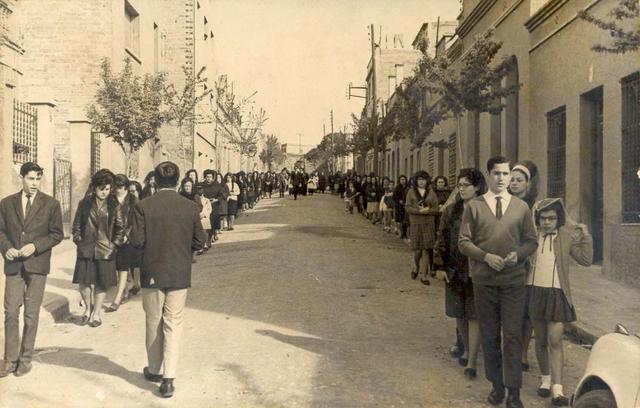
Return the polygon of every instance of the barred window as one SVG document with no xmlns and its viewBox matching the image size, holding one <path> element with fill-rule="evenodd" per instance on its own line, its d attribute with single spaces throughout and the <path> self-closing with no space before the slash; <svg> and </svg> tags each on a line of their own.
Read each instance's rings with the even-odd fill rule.
<svg viewBox="0 0 640 408">
<path fill-rule="evenodd" d="M 565 178 L 566 172 L 566 107 L 564 106 L 547 113 L 548 141 L 548 173 L 547 196 L 557 198 L 565 198 L 566 186 Z"/>
<path fill-rule="evenodd" d="M 427 163 L 428 171 L 431 175 L 435 175 L 435 149 L 433 145 L 429 143 L 427 155 L 428 155 Z"/>
<path fill-rule="evenodd" d="M 640 223 L 640 180 L 638 176 L 638 171 L 640 171 L 640 70 L 630 76 L 623 78 L 621 82 L 622 90 L 622 205 L 623 203 L 622 214 L 623 222 L 628 223 Z"/>
<path fill-rule="evenodd" d="M 91 173 L 93 176 L 97 171 L 101 169 L 101 156 L 100 152 L 101 140 L 99 133 L 91 133 L 91 143 L 90 147 L 91 151 L 91 163 L 90 161 Z"/>
<path fill-rule="evenodd" d="M 37 109 L 30 105 L 14 99 L 13 104 L 13 122 L 12 126 L 13 134 L 13 159 L 14 163 L 21 164 L 27 162 L 37 162 Z"/>
<path fill-rule="evenodd" d="M 449 152 L 449 158 L 448 156 L 449 161 L 448 178 L 449 185 L 454 185 L 456 181 L 456 177 L 457 147 L 457 137 L 456 133 L 449 136 L 449 144 L 448 148 Z"/>
</svg>

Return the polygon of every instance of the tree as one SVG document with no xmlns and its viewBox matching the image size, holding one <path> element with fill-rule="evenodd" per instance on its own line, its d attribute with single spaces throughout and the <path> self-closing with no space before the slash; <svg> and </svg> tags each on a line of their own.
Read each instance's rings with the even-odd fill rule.
<svg viewBox="0 0 640 408">
<path fill-rule="evenodd" d="M 591 49 L 596 52 L 623 54 L 627 52 L 632 52 L 640 50 L 640 0 L 618 0 L 618 5 L 608 13 L 608 20 L 601 19 L 583 10 L 577 14 L 580 18 L 593 24 L 597 27 L 601 29 L 609 32 L 613 42 L 609 45 L 596 44 Z M 625 24 L 625 20 L 631 20 L 629 24 Z"/>
<path fill-rule="evenodd" d="M 196 122 L 201 119 L 201 115 L 198 114 L 197 109 L 198 104 L 208 96 L 214 90 L 210 89 L 206 89 L 207 78 L 203 77 L 206 67 L 204 66 L 194 75 L 191 69 L 183 66 L 184 82 L 182 89 L 178 92 L 174 84 L 165 84 L 163 91 L 167 109 L 165 113 L 165 117 L 167 121 L 174 124 L 178 130 L 178 136 L 181 152 L 183 169 L 187 169 L 187 153 L 184 138 L 188 135 L 193 135 L 193 128 Z"/>
<path fill-rule="evenodd" d="M 461 61 L 460 68 L 456 68 L 454 62 L 445 55 L 433 58 L 425 52 L 414 73 L 419 86 L 432 95 L 441 97 L 435 104 L 441 104 L 434 114 L 447 112 L 442 116 L 451 115 L 456 119 L 457 127 L 457 135 L 460 135 L 461 118 L 465 111 L 488 112 L 494 113 L 499 112 L 503 107 L 501 100 L 519 90 L 520 84 L 505 87 L 501 85 L 502 79 L 509 73 L 513 66 L 513 59 L 504 56 L 497 64 L 493 62 L 503 43 L 493 40 L 493 31 L 489 30 L 485 34 L 478 36 Z M 461 165 L 464 166 L 462 152 L 460 152 Z"/>
<path fill-rule="evenodd" d="M 130 58 L 125 59 L 122 71 L 116 75 L 112 70 L 110 60 L 106 58 L 101 61 L 101 72 L 95 97 L 95 102 L 89 105 L 87 109 L 87 116 L 92 125 L 92 130 L 102 134 L 111 139 L 123 150 L 126 160 L 126 174 L 132 177 L 136 177 L 135 171 L 132 167 L 133 154 L 141 148 L 147 141 L 158 142 L 158 129 L 166 119 L 161 109 L 163 100 L 162 90 L 166 79 L 163 74 L 146 74 L 143 79 L 133 73 Z"/>
<path fill-rule="evenodd" d="M 425 89 L 419 85 L 413 76 L 406 79 L 395 91 L 396 97 L 387 114 L 382 121 L 379 134 L 385 138 L 391 138 L 392 140 L 409 139 L 413 147 L 419 148 L 423 145 L 426 138 L 431 132 L 436 125 L 446 117 L 446 111 L 442 104 L 437 104 L 429 105 L 425 103 Z"/>
<path fill-rule="evenodd" d="M 257 152 L 257 147 L 258 137 L 264 124 L 267 120 L 266 113 L 263 109 L 254 110 L 252 101 L 252 97 L 257 93 L 255 92 L 250 96 L 237 101 L 235 93 L 228 83 L 225 76 L 220 76 L 215 85 L 215 101 L 211 107 L 211 114 L 215 122 L 222 134 L 232 147 L 240 153 L 241 157 L 253 157 Z"/>
<path fill-rule="evenodd" d="M 373 117 L 367 117 L 366 115 L 362 114 L 360 118 L 352 114 L 353 127 L 354 129 L 353 137 L 349 146 L 350 152 L 355 153 L 363 157 L 366 157 L 369 151 L 373 146 L 373 139 L 375 130 L 376 130 L 378 119 L 377 114 Z"/>
<path fill-rule="evenodd" d="M 272 169 L 272 164 L 280 165 L 284 162 L 285 156 L 282 150 L 281 144 L 276 136 L 271 134 L 265 136 L 265 145 L 259 155 L 259 159 L 261 160 L 263 164 L 267 165 L 269 173 Z"/>
</svg>

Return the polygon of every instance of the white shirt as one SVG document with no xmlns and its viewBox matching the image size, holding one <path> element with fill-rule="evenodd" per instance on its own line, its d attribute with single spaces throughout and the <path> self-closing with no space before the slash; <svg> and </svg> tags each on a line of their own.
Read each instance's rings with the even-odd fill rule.
<svg viewBox="0 0 640 408">
<path fill-rule="evenodd" d="M 561 288 L 556 261 L 553 244 L 557 236 L 557 232 L 545 236 L 541 234 L 538 239 L 538 247 L 536 255 L 534 267 L 527 280 L 527 284 L 546 288 Z"/>
<path fill-rule="evenodd" d="M 23 189 L 22 194 L 22 204 L 23 214 L 26 218 L 26 208 L 28 200 L 26 193 L 25 193 Z M 35 197 L 37 194 L 37 192 L 32 195 L 31 196 L 31 206 L 33 206 L 34 201 Z"/>
<path fill-rule="evenodd" d="M 506 213 L 508 207 L 511 200 L 511 194 L 505 189 L 503 192 L 497 195 L 491 191 L 487 191 L 483 196 L 493 214 L 496 215 L 496 206 L 497 202 L 496 197 L 499 196 L 501 197 L 502 209 L 502 216 Z"/>
</svg>

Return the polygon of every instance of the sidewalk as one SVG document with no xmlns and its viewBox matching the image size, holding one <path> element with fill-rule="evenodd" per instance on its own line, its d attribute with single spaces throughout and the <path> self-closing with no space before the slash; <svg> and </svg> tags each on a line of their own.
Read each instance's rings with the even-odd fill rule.
<svg viewBox="0 0 640 408">
<path fill-rule="evenodd" d="M 593 344 L 597 338 L 612 331 L 617 323 L 621 323 L 632 333 L 640 333 L 640 288 L 631 288 L 609 280 L 602 275 L 600 265 L 587 268 L 573 265 L 571 272 L 571 288 L 578 319 L 575 323 L 567 326 L 566 331 L 575 341 L 586 344 Z M 40 319 L 42 325 L 61 321 L 68 316 L 71 302 L 80 302 L 80 296 L 75 285 L 71 283 L 75 262 L 75 246 L 70 239 L 65 239 L 53 250 L 52 267 L 47 283 Z M 4 316 L 4 274 L 0 279 L 0 316 Z M 113 292 L 107 294 L 107 299 L 112 299 Z M 0 319 L 0 326 L 4 327 L 4 319 Z"/>
</svg>

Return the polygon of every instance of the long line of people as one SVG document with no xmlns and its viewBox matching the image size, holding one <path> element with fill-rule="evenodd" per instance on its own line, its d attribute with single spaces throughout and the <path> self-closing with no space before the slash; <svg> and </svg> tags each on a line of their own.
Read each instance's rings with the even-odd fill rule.
<svg viewBox="0 0 640 408">
<path fill-rule="evenodd" d="M 508 390 L 506 407 L 522 407 L 520 392 L 523 371 L 529 371 L 528 349 L 531 338 L 535 334 L 535 352 L 540 372 L 540 383 L 536 394 L 543 398 L 551 397 L 553 406 L 566 406 L 569 402 L 563 391 L 563 340 L 564 324 L 575 321 L 576 315 L 570 290 L 569 257 L 584 266 L 590 266 L 593 256 L 592 238 L 587 226 L 571 219 L 561 198 L 546 198 L 537 202 L 539 173 L 536 164 L 527 160 L 513 164 L 505 158 L 497 156 L 487 162 L 486 175 L 477 168 L 462 168 L 456 176 L 454 189 L 449 187 L 447 178 L 440 175 L 433 178 L 425 171 L 419 169 L 410 179 L 401 174 L 396 181 L 372 173 L 364 175 L 351 171 L 329 175 L 330 190 L 344 199 L 346 212 L 352 215 L 356 211 L 375 225 L 382 221 L 384 231 L 396 235 L 410 244 L 412 253 L 410 276 L 428 286 L 437 275 L 444 280 L 444 313 L 456 321 L 455 345 L 451 347 L 450 354 L 463 368 L 463 375 L 470 380 L 476 379 L 478 355 L 482 345 L 486 378 L 493 384 L 487 400 L 494 405 L 502 403 Z"/>
</svg>

